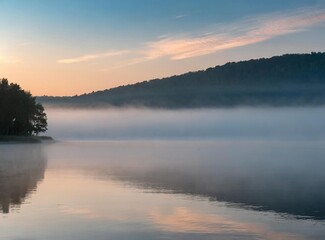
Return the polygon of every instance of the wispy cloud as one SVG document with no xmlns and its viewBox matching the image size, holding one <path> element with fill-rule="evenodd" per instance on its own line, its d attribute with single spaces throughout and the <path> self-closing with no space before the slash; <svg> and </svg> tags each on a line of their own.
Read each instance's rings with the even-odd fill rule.
<svg viewBox="0 0 325 240">
<path fill-rule="evenodd" d="M 180 19 L 188 16 L 186 14 L 182 14 L 180 15 L 175 16 L 175 19 Z"/>
<path fill-rule="evenodd" d="M 325 9 L 316 10 L 314 9 L 302 9 L 295 12 L 280 13 L 267 16 L 261 16 L 230 24 L 217 27 L 213 32 L 215 34 L 202 34 L 199 36 L 191 36 L 179 38 L 175 37 L 171 38 L 161 39 L 157 41 L 150 42 L 146 44 L 145 57 L 151 59 L 155 59 L 161 57 L 169 57 L 174 60 L 183 59 L 210 54 L 219 51 L 252 44 L 268 40 L 278 36 L 306 30 L 312 26 L 325 22 Z"/>
<path fill-rule="evenodd" d="M 74 63 L 85 62 L 98 59 L 117 56 L 123 55 L 129 53 L 129 51 L 127 50 L 120 50 L 118 51 L 113 51 L 101 53 L 93 54 L 88 54 L 81 56 L 73 58 L 69 58 L 63 59 L 58 60 L 58 63 L 69 64 Z"/>
<path fill-rule="evenodd" d="M 93 54 L 89 54 L 74 58 L 70 58 L 58 60 L 59 63 L 69 64 L 90 61 L 102 58 L 112 57 L 126 54 L 130 54 L 126 60 L 106 69 L 101 69 L 101 71 L 107 71 L 125 67 L 153 60 L 164 57 L 174 60 L 178 60 L 196 57 L 210 54 L 225 50 L 249 45 L 265 41 L 279 36 L 308 30 L 312 27 L 325 23 L 325 9 L 305 8 L 288 12 L 274 13 L 267 15 L 262 15 L 248 18 L 232 23 L 216 25 L 205 32 L 198 34 L 185 34 L 177 36 L 163 35 L 152 41 L 145 43 L 141 48 L 130 50 L 122 50 Z M 181 18 L 187 15 L 179 15 L 174 18 Z"/>
</svg>

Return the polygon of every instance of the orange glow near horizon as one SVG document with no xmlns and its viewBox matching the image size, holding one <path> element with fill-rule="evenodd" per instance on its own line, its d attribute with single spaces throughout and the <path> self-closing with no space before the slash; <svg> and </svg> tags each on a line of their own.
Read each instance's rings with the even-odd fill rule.
<svg viewBox="0 0 325 240">
<path fill-rule="evenodd" d="M 153 29 L 137 29 L 150 36 L 140 38 L 128 38 L 117 36 L 115 42 L 108 36 L 74 36 L 69 32 L 74 30 L 67 27 L 60 35 L 56 35 L 49 28 L 51 21 L 45 22 L 45 32 L 39 32 L 29 39 L 25 39 L 30 32 L 26 30 L 22 31 L 18 24 L 16 32 L 7 26 L 3 26 L 5 34 L 0 41 L 0 77 L 21 85 L 23 89 L 30 91 L 34 96 L 72 96 L 158 78 L 171 76 L 193 71 L 201 70 L 231 61 L 237 61 L 293 53 L 303 53 L 315 51 L 325 51 L 323 25 L 325 21 L 325 7 L 307 7 L 250 15 L 220 23 L 212 22 L 206 22 L 203 28 L 195 28 L 186 32 L 181 28 L 171 33 L 156 33 L 152 36 Z M 174 17 L 172 24 L 187 20 L 187 15 L 178 15 L 182 17 Z M 100 29 L 95 28 L 98 25 L 91 25 L 95 35 Z M 37 22 L 33 22 L 27 26 L 35 31 L 34 26 Z M 126 29 L 116 28 L 117 33 Z M 311 38 L 311 43 L 306 45 Z M 273 41 L 277 41 L 275 45 Z"/>
</svg>

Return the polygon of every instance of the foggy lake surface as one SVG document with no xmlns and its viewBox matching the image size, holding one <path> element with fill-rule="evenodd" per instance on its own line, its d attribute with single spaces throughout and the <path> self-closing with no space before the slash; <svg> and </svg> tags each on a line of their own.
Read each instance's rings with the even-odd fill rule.
<svg viewBox="0 0 325 240">
<path fill-rule="evenodd" d="M 325 108 L 248 108 L 180 110 L 118 109 L 71 109 L 47 108 L 49 123 L 48 134 L 58 141 L 48 144 L 0 144 L 0 239 L 19 240 L 46 240 L 169 239 L 325 239 L 325 129 Z"/>
</svg>

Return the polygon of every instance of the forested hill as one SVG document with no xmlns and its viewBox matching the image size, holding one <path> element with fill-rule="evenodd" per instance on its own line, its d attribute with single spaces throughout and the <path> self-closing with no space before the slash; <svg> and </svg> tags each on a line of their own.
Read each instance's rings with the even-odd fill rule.
<svg viewBox="0 0 325 240">
<path fill-rule="evenodd" d="M 135 84 L 110 89 L 72 97 L 39 97 L 38 100 L 43 104 L 82 106 L 100 106 L 104 105 L 121 106 L 140 106 L 166 108 L 218 107 L 263 105 L 286 106 L 321 105 L 325 104 L 325 53 L 313 53 L 309 54 L 289 54 L 270 58 L 228 63 L 224 65 L 207 69 L 203 71 L 193 72 L 161 79 L 156 79 Z"/>
</svg>

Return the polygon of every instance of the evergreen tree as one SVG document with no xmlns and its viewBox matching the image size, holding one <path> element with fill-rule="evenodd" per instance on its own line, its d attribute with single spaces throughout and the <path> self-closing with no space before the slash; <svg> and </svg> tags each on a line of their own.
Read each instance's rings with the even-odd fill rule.
<svg viewBox="0 0 325 240">
<path fill-rule="evenodd" d="M 7 79 L 1 79 L 0 82 L 0 135 L 21 135 L 25 136 L 36 135 L 47 130 L 47 117 L 43 107 L 41 104 L 36 103 L 35 97 L 33 97 L 30 93 L 25 91 L 17 84 L 9 83 Z"/>
</svg>

